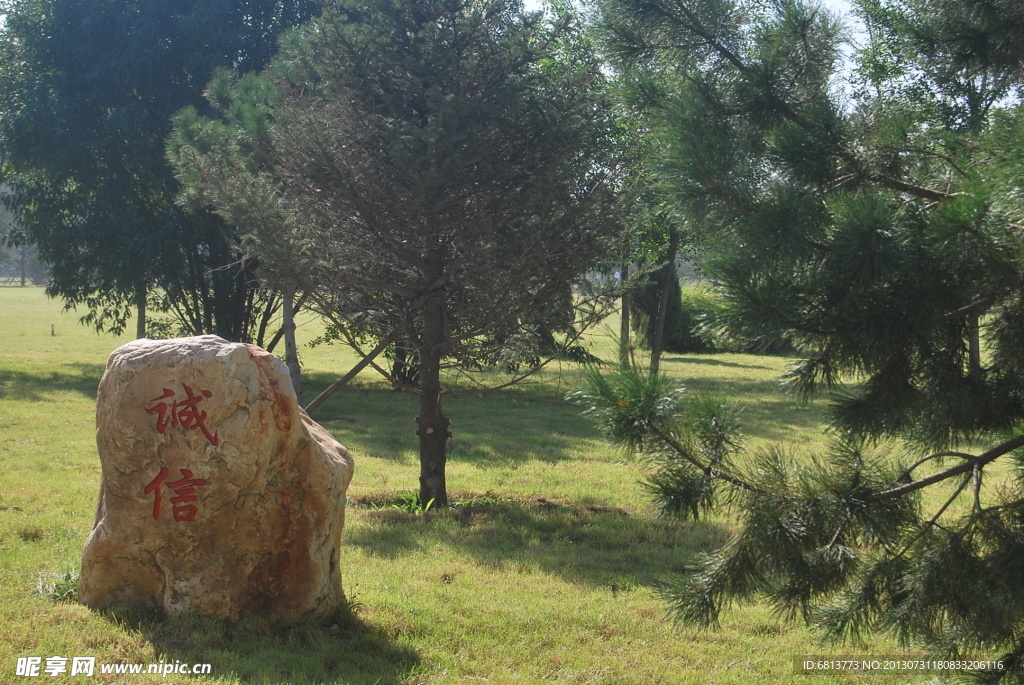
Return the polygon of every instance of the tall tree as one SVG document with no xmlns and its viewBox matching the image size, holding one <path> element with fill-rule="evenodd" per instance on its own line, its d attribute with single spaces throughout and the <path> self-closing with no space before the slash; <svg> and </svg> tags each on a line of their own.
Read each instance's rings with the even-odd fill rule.
<svg viewBox="0 0 1024 685">
<path fill-rule="evenodd" d="M 659 293 L 656 319 L 651 337 L 651 352 L 650 373 L 655 374 L 659 372 L 661 355 L 665 347 L 666 333 L 666 324 L 670 307 L 675 304 L 675 309 L 679 310 L 679 280 L 677 270 L 677 256 L 679 241 L 679 232 L 674 226 L 670 226 L 666 263 L 664 269 L 663 279 Z M 670 297 L 675 301 L 670 304 Z M 669 331 L 670 338 L 674 331 Z"/>
<path fill-rule="evenodd" d="M 233 229 L 212 213 L 184 213 L 174 202 L 178 188 L 164 151 L 172 114 L 184 106 L 204 107 L 202 92 L 216 67 L 229 67 L 241 73 L 262 68 L 276 49 L 276 34 L 313 16 L 320 6 L 304 0 L 162 0 L 6 0 L 0 8 L 6 20 L 0 32 L 0 146 L 3 150 L 2 175 L 10 190 L 2 200 L 17 213 L 23 236 L 52 268 L 48 294 L 62 298 L 68 307 L 86 307 L 85 320 L 100 329 L 121 330 L 133 310 L 142 315 L 148 299 L 158 310 L 171 312 L 188 333 L 215 333 L 232 340 L 256 338 L 275 302 L 259 289 L 254 260 L 242 259 L 232 244 Z"/>
<path fill-rule="evenodd" d="M 741 513 L 741 532 L 674 592 L 679 618 L 712 624 L 729 598 L 762 590 L 782 609 L 817 618 L 836 637 L 875 627 L 892 627 L 903 637 L 924 636 L 951 650 L 1003 648 L 1018 671 L 1024 658 L 1021 547 L 1024 532 L 1019 480 L 1004 490 L 989 466 L 1024 446 L 1024 383 L 1021 285 L 1024 281 L 1018 203 L 1020 109 L 999 113 L 1001 88 L 1021 85 L 1023 49 L 1005 30 L 1021 23 L 1020 3 L 995 1 L 864 3 L 875 35 L 897 36 L 914 50 L 915 69 L 902 73 L 874 69 L 878 81 L 850 96 L 834 87 L 842 32 L 838 21 L 817 6 L 785 1 L 769 8 L 687 0 L 609 0 L 602 5 L 611 52 L 631 68 L 669 70 L 677 84 L 660 94 L 663 169 L 673 185 L 675 206 L 719 233 L 722 248 L 707 268 L 729 300 L 731 330 L 751 338 L 785 333 L 805 352 L 787 381 L 803 395 L 832 390 L 837 446 L 810 466 L 797 465 L 776 451 L 747 464 L 734 460 L 720 409 L 680 406 L 677 391 L 657 379 L 597 380 L 581 398 L 600 413 L 615 438 L 662 455 L 665 467 L 651 484 L 668 510 L 693 517 L 731 494 Z M 919 493 L 941 483 L 952 486 L 931 510 L 922 510 Z M 892 66 L 878 56 L 893 45 L 872 44 L 860 65 Z M 918 457 L 905 462 L 883 438 L 903 438 Z M 978 455 L 962 448 L 971 439 L 990 444 Z M 955 463 L 934 471 L 942 458 Z"/>
<path fill-rule="evenodd" d="M 531 340 L 541 329 L 573 329 L 571 283 L 608 254 L 616 226 L 610 180 L 617 169 L 610 155 L 601 70 L 580 39 L 571 15 L 523 14 L 519 2 L 503 0 L 479 3 L 462 0 L 382 0 L 326 4 L 322 17 L 289 37 L 273 67 L 261 78 L 234 79 L 224 73 L 210 86 L 211 100 L 228 123 L 223 124 L 190 111 L 178 116 L 171 154 L 194 204 L 210 204 L 232 223 L 250 228 L 247 246 L 269 268 L 296 282 L 343 333 L 382 341 L 412 341 L 419 371 L 420 498 L 422 505 L 447 506 L 445 470 L 450 421 L 443 412 L 443 367 L 471 368 L 528 361 Z"/>
</svg>

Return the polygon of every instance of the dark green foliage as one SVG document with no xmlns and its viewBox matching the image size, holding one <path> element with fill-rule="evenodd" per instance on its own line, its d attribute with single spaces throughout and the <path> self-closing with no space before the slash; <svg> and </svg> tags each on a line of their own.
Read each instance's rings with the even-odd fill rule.
<svg viewBox="0 0 1024 685">
<path fill-rule="evenodd" d="M 649 61 L 632 59 L 624 65 L 645 75 L 654 62 L 679 78 L 660 96 L 658 124 L 665 151 L 659 158 L 666 193 L 677 212 L 717 234 L 716 249 L 703 266 L 724 296 L 720 321 L 735 339 L 765 345 L 788 341 L 808 355 L 791 379 L 803 393 L 831 387 L 844 375 L 864 374 L 867 381 L 838 400 L 835 417 L 844 430 L 863 434 L 912 436 L 939 447 L 1007 428 L 1024 412 L 1016 387 L 1024 387 L 1024 378 L 1008 368 L 984 366 L 978 323 L 996 312 L 1009 312 L 1022 279 L 1012 214 L 998 210 L 994 168 L 957 123 L 934 115 L 917 100 L 868 96 L 844 108 L 829 87 L 839 48 L 836 22 L 820 9 L 787 2 L 752 23 L 726 6 L 691 4 L 683 0 L 653 0 L 648 3 L 608 2 L 605 29 L 615 40 L 613 47 L 630 41 Z M 981 116 L 1004 89 L 994 85 L 985 92 L 990 104 L 975 103 L 971 111 Z M 933 69 L 929 74 L 936 87 L 951 81 Z M 691 46 L 685 58 L 661 45 Z M 944 56 L 928 52 L 925 66 Z"/>
<path fill-rule="evenodd" d="M 399 1 L 367 6 L 333 6 L 316 27 L 291 35 L 274 67 L 259 78 L 235 78 L 224 71 L 210 85 L 210 99 L 225 121 L 211 120 L 190 109 L 179 114 L 171 153 L 186 188 L 183 199 L 192 206 L 212 205 L 229 220 L 248 225 L 247 245 L 267 266 L 324 295 L 314 299 L 319 309 L 332 311 L 351 330 L 382 339 L 406 319 L 418 336 L 421 298 L 437 281 L 424 282 L 423 255 L 437 244 L 445 254 L 445 294 L 452 355 L 480 368 L 502 363 L 493 350 L 526 329 L 540 341 L 574 328 L 570 282 L 607 247 L 608 221 L 601 216 L 608 175 L 607 127 L 594 59 L 576 41 L 572 17 L 562 15 L 547 26 L 539 15 L 521 15 L 516 3 L 496 3 L 484 8 L 456 2 L 421 7 Z"/>
<path fill-rule="evenodd" d="M 901 536 L 919 521 L 917 497 L 886 497 L 883 492 L 906 481 L 900 466 L 851 444 L 838 444 L 818 462 L 803 466 L 775 450 L 740 460 L 741 440 L 735 411 L 717 399 L 701 396 L 687 397 L 677 383 L 631 369 L 604 375 L 594 369 L 587 377 L 587 386 L 567 396 L 597 419 L 608 439 L 650 459 L 653 469 L 644 484 L 666 515 L 692 519 L 724 504 L 740 514 L 743 529 L 722 549 L 705 557 L 695 575 L 667 590 L 678 618 L 706 625 L 716 624 L 721 608 L 732 598 L 755 592 L 765 593 L 782 613 L 812 616 L 817 604 L 853 582 L 864 558 L 880 543 Z"/>
<path fill-rule="evenodd" d="M 796 354 L 796 350 L 789 336 L 783 333 L 771 332 L 753 336 L 745 336 L 728 325 L 730 318 L 729 299 L 704 286 L 681 288 L 676 280 L 670 293 L 666 321 L 665 351 L 684 354 L 721 352 L 790 355 Z M 633 318 L 635 326 L 644 336 L 645 346 L 649 347 L 660 294 L 661 284 L 665 268 L 649 273 L 634 292 L 633 302 L 641 314 Z"/>
<path fill-rule="evenodd" d="M 261 68 L 275 51 L 277 33 L 316 14 L 319 5 L 305 1 L 171 0 L 141 3 L 124 0 L 28 0 L 2 3 L 6 21 L 0 33 L 0 131 L 4 203 L 18 214 L 23 240 L 38 247 L 40 257 L 52 266 L 48 294 L 62 298 L 68 307 L 85 307 L 83 321 L 103 330 L 120 331 L 141 298 L 155 289 L 162 293 L 149 304 L 174 316 L 190 333 L 211 332 L 235 340 L 256 338 L 264 324 L 259 317 L 277 305 L 258 290 L 255 261 L 241 259 L 232 242 L 233 230 L 210 212 L 186 213 L 174 203 L 178 187 L 164 153 L 172 113 L 185 106 L 203 106 L 203 91 L 215 67 L 230 67 L 240 72 Z"/>
<path fill-rule="evenodd" d="M 978 131 L 983 127 L 993 107 L 1016 89 L 1024 72 L 1024 53 L 1019 36 L 1024 28 L 1024 20 L 1016 0 L 860 0 L 855 10 L 870 27 L 875 38 L 861 50 L 858 70 L 866 87 L 892 95 L 897 93 L 921 112 L 955 131 Z"/>
<path fill-rule="evenodd" d="M 678 212 L 718 234 L 715 253 L 703 266 L 724 294 L 722 321 L 735 339 L 764 347 L 790 344 L 811 354 L 796 376 L 805 391 L 821 380 L 827 386 L 843 373 L 866 373 L 871 379 L 836 410 L 846 430 L 895 434 L 911 431 L 935 445 L 1007 428 L 1004 416 L 1018 416 L 1021 406 L 1014 396 L 995 398 L 994 376 L 968 372 L 973 321 L 1012 294 L 1018 278 L 1004 216 L 992 214 L 989 192 L 976 171 L 964 171 L 967 160 L 941 136 L 926 137 L 927 130 L 903 107 L 873 100 L 844 112 L 827 87 L 838 49 L 836 24 L 822 11 L 787 3 L 755 24 L 686 3 L 649 4 L 610 3 L 607 26 L 614 36 L 625 31 L 642 43 L 701 46 L 706 63 L 691 55 L 671 68 L 681 80 L 660 102 L 659 134 L 665 142 L 659 164 L 668 196 Z M 975 411 L 936 415 L 933 409 L 952 393 L 970 399 Z M 736 27 L 720 35 L 751 36 L 734 44 L 707 28 L 722 22 Z M 629 68 L 645 70 L 650 64 L 631 62 Z"/>
<path fill-rule="evenodd" d="M 700 470 L 690 461 L 679 457 L 675 450 L 666 450 L 662 444 L 659 449 L 649 450 L 653 461 L 653 470 L 642 483 L 664 515 L 678 518 L 695 520 L 703 513 L 710 511 L 716 502 L 717 487 L 714 472 L 732 468 L 731 458 L 741 450 L 741 436 L 735 408 L 714 397 L 697 395 L 685 398 L 679 409 L 681 415 L 673 418 L 678 422 L 676 430 L 690 451 L 708 469 Z"/>
<path fill-rule="evenodd" d="M 738 351 L 729 347 L 727 343 L 714 335 L 714 322 L 721 309 L 717 296 L 711 291 L 703 286 L 698 285 L 683 289 L 681 300 L 683 317 L 683 326 L 686 332 L 684 339 L 688 347 L 695 352 Z"/>
<path fill-rule="evenodd" d="M 684 290 L 683 295 L 683 309 L 686 319 L 693 322 L 692 335 L 702 341 L 706 347 L 703 351 L 795 356 L 799 353 L 790 336 L 784 332 L 772 331 L 763 331 L 755 335 L 739 331 L 730 325 L 732 314 L 730 307 L 731 297 L 714 289 L 701 286 Z"/>
<path fill-rule="evenodd" d="M 703 314 L 707 313 L 701 302 L 697 302 L 691 297 L 684 300 L 682 288 L 679 283 L 679 278 L 675 277 L 670 284 L 668 307 L 665 318 L 665 340 L 664 347 L 666 352 L 689 353 L 713 352 L 715 347 L 700 334 Z M 633 329 L 642 335 L 643 346 L 649 349 L 657 320 L 657 309 L 670 265 L 667 265 L 646 273 L 630 293 L 632 305 L 636 308 L 632 321 Z"/>
<path fill-rule="evenodd" d="M 1019 649 L 1012 638 L 1024 617 L 1018 589 L 1024 580 L 1024 509 L 1018 492 L 1003 492 L 994 505 L 980 502 L 984 465 L 1024 443 L 1024 438 L 1015 438 L 979 457 L 957 453 L 937 453 L 908 466 L 893 454 L 868 451 L 861 442 L 838 442 L 819 460 L 801 464 L 776 450 L 739 460 L 736 419 L 715 400 L 687 397 L 676 383 L 634 371 L 618 372 L 603 378 L 595 369 L 586 388 L 568 396 L 597 418 L 612 441 L 650 457 L 655 468 L 645 484 L 665 514 L 690 519 L 726 503 L 739 514 L 741 530 L 727 545 L 702 559 L 693 575 L 670 584 L 665 591 L 676 619 L 706 626 L 716 625 L 721 611 L 731 600 L 757 593 L 770 599 L 782 615 L 803 615 L 835 639 L 855 638 L 868 630 L 891 629 L 905 641 L 922 637 L 951 654 L 976 654 L 991 647 Z M 951 483 L 943 505 L 923 512 L 917 495 L 930 481 L 912 479 L 917 469 L 943 456 L 959 460 L 935 481 Z M 958 517 L 947 514 L 954 501 L 970 512 Z"/>
<path fill-rule="evenodd" d="M 862 0 L 857 7 L 869 30 L 867 45 L 857 55 L 858 80 L 845 93 L 838 90 L 842 29 L 821 5 L 788 1 L 769 5 L 683 0 L 607 0 L 600 5 L 609 53 L 648 96 L 666 202 L 678 215 L 709 230 L 713 253 L 703 265 L 722 301 L 713 322 L 737 341 L 789 341 L 803 356 L 786 379 L 804 397 L 827 391 L 834 400 L 834 425 L 847 442 L 807 468 L 775 456 L 730 477 L 743 480 L 742 532 L 675 592 L 677 616 L 710 624 L 729 598 L 764 591 L 781 610 L 818 618 L 833 636 L 846 637 L 873 628 L 893 628 L 904 640 L 920 636 L 961 655 L 973 649 L 1021 651 L 1024 611 L 1017 597 L 1019 540 L 1024 539 L 1019 484 L 1001 488 L 984 467 L 1023 443 L 1024 395 L 1021 229 L 1021 106 L 1010 96 L 1023 82 L 1020 3 L 1000 0 Z M 903 469 L 885 452 L 868 459 L 864 447 L 900 437 L 925 457 Z M 707 490 L 690 479 L 665 482 L 689 503 Z M 916 493 L 938 485 L 940 506 L 918 512 Z M 949 451 L 971 439 L 995 446 L 981 455 Z M 944 456 L 958 461 L 933 478 L 920 471 Z"/>
<path fill-rule="evenodd" d="M 631 292 L 631 301 L 638 315 L 633 318 L 634 329 L 641 333 L 646 347 L 650 348 L 658 315 L 660 297 L 667 273 L 675 273 L 675 266 L 666 264 L 660 268 L 646 274 Z M 693 335 L 695 321 L 688 320 L 682 308 L 681 289 L 678 277 L 671 277 L 665 325 L 663 351 L 681 353 L 706 351 L 702 342 Z"/>
</svg>

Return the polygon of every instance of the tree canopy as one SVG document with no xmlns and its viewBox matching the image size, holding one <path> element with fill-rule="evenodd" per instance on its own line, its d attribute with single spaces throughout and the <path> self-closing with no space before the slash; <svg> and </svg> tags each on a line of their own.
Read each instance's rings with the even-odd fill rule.
<svg viewBox="0 0 1024 685">
<path fill-rule="evenodd" d="M 417 355 L 422 504 L 447 505 L 444 467 L 450 422 L 441 411 L 443 365 L 463 370 L 529 362 L 538 331 L 554 328 L 574 335 L 572 283 L 606 256 L 618 226 L 613 213 L 616 162 L 609 152 L 609 131 L 600 70 L 570 13 L 524 13 L 518 1 L 387 0 L 329 4 L 321 17 L 290 36 L 272 67 L 259 76 L 237 78 L 223 71 L 210 87 L 210 100 L 222 118 L 214 119 L 192 109 L 178 116 L 171 155 L 187 190 L 185 201 L 195 206 L 211 206 L 231 223 L 247 227 L 246 247 L 268 270 L 299 284 L 328 318 L 346 335 L 368 337 L 382 345 L 405 339 Z"/>
<path fill-rule="evenodd" d="M 99 328 L 119 331 L 134 308 L 145 307 L 147 293 L 156 308 L 174 313 L 182 327 L 191 333 L 212 332 L 234 340 L 253 338 L 266 321 L 258 304 L 271 305 L 258 290 L 254 262 L 242 260 L 232 246 L 232 229 L 212 213 L 185 213 L 174 203 L 178 188 L 164 151 L 172 114 L 184 106 L 204 106 L 202 93 L 216 66 L 245 72 L 263 67 L 276 48 L 276 34 L 318 12 L 318 5 L 304 0 L 225 0 L 134 2 L 127 0 L 22 0 L 4 2 L 0 9 L 6 19 L 0 34 L 0 140 L 3 180 L 10 188 L 2 200 L 18 214 L 22 239 L 38 247 L 40 256 L 52 267 L 48 294 L 62 298 L 68 307 L 86 307 L 85 320 Z"/>
</svg>

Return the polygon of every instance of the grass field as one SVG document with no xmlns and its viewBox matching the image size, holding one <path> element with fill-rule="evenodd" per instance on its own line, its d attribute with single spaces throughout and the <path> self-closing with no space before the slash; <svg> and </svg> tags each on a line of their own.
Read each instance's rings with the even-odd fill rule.
<svg viewBox="0 0 1024 685">
<path fill-rule="evenodd" d="M 822 645 L 811 628 L 776 617 L 763 602 L 746 602 L 726 614 L 720 630 L 702 632 L 666 622 L 658 582 L 686 569 L 699 551 L 713 549 L 729 536 L 731 522 L 721 518 L 683 525 L 658 519 L 638 484 L 644 466 L 602 443 L 592 425 L 561 397 L 577 383 L 578 369 L 570 365 L 542 372 L 537 383 L 491 393 L 468 392 L 447 397 L 444 408 L 454 421 L 448 481 L 455 509 L 421 516 L 387 505 L 419 486 L 414 430 L 415 396 L 395 393 L 366 373 L 324 405 L 315 417 L 352 451 L 356 465 L 342 559 L 343 579 L 357 619 L 339 625 L 305 626 L 275 632 L 256 619 L 230 624 L 197 618 L 169 622 L 122 611 L 103 614 L 51 596 L 62 580 L 77 573 L 83 544 L 90 529 L 101 475 L 94 437 L 94 394 L 109 352 L 128 340 L 96 335 L 36 288 L 0 288 L 0 665 L 0 683 L 35 682 L 15 675 L 17 657 L 95 656 L 98 663 L 210 663 L 210 676 L 97 675 L 93 678 L 41 676 L 46 682 L 305 683 L 712 683 L 869 682 L 876 685 L 930 681 L 930 677 L 876 675 L 863 677 L 794 676 L 794 660 L 803 654 L 918 655 L 886 639 L 836 647 Z M 775 380 L 785 367 L 785 359 L 743 355 L 667 356 L 662 369 L 693 389 L 712 390 L 739 402 L 749 445 L 783 442 L 797 454 L 822 445 L 822 406 L 803 406 L 779 392 Z M 302 348 L 308 398 L 342 374 L 355 359 L 339 348 Z M 591 351 L 612 359 L 610 340 L 594 337 Z M 306 341 L 319 332 L 312 321 L 299 329 Z"/>
</svg>

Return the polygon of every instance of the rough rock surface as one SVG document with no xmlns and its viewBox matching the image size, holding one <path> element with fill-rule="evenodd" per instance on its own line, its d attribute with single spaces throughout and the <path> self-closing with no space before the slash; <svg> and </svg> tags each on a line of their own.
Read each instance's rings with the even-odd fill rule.
<svg viewBox="0 0 1024 685">
<path fill-rule="evenodd" d="M 125 604 L 160 610 L 172 616 L 188 612 L 234 620 L 243 615 L 263 615 L 278 625 L 330 616 L 344 600 L 339 565 L 339 548 L 353 463 L 347 451 L 298 407 L 285 363 L 257 347 L 205 336 L 170 340 L 137 340 L 113 352 L 99 387 L 97 406 L 97 439 L 102 469 L 100 496 L 93 529 L 84 549 L 78 596 L 83 603 L 98 609 Z"/>
</svg>

